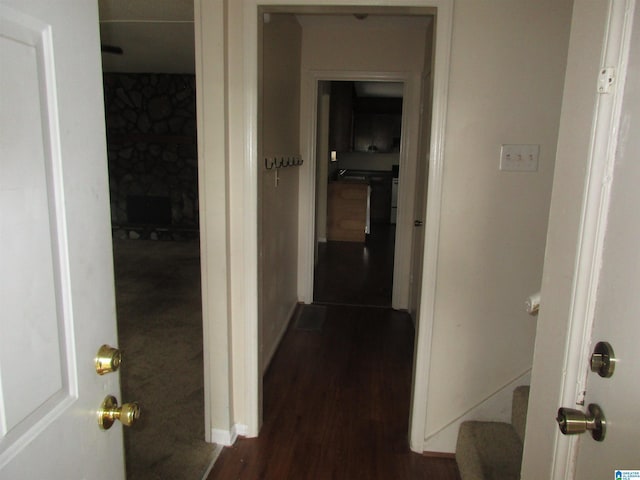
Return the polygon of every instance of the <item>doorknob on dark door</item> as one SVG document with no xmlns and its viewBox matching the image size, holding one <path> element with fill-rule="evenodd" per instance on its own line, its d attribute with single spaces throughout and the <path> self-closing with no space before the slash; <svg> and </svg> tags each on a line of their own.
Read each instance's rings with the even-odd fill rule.
<svg viewBox="0 0 640 480">
<path fill-rule="evenodd" d="M 419 220 L 415 220 L 414 222 L 414 226 L 416 227 L 420 227 L 423 226 L 423 221 Z"/>
</svg>

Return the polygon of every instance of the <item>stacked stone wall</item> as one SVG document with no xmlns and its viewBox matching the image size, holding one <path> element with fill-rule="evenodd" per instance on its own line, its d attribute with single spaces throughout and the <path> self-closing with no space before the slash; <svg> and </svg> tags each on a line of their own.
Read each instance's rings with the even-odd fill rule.
<svg viewBox="0 0 640 480">
<path fill-rule="evenodd" d="M 118 236 L 177 236 L 198 230 L 197 148 L 196 139 L 195 76 L 185 74 L 136 74 L 106 73 L 104 77 L 104 87 L 111 201 L 111 217 L 114 230 Z M 134 200 L 140 201 L 148 197 L 149 204 L 170 205 L 170 225 L 154 225 L 152 221 L 131 221 L 129 213 Z M 168 200 L 154 203 L 153 199 Z M 157 218 L 158 214 L 150 215 L 150 219 Z"/>
</svg>

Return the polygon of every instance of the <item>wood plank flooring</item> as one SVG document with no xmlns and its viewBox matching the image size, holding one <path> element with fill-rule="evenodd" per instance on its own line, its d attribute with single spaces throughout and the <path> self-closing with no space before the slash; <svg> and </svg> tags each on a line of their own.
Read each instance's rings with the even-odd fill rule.
<svg viewBox="0 0 640 480">
<path fill-rule="evenodd" d="M 332 241 L 318 244 L 318 260 L 314 277 L 314 302 L 321 303 L 378 306 L 391 307 L 393 281 L 395 226 L 386 224 L 373 224 L 366 243 Z"/>
<path fill-rule="evenodd" d="M 233 447 L 225 448 L 207 480 L 252 479 L 277 480 L 329 479 L 342 480 L 392 480 L 413 479 L 460 480 L 454 459 L 428 457 L 410 452 L 407 444 L 414 334 L 413 325 L 408 315 L 388 309 L 329 305 L 323 328 L 320 332 L 298 330 L 291 324 L 264 379 L 264 424 L 258 439 L 239 439 Z"/>
</svg>

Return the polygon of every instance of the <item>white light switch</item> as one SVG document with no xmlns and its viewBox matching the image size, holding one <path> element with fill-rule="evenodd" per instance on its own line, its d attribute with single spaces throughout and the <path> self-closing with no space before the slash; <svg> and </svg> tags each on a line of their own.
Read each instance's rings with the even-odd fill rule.
<svg viewBox="0 0 640 480">
<path fill-rule="evenodd" d="M 530 172 L 534 172 L 538 170 L 539 144 L 524 145 L 520 144 L 504 144 L 501 146 L 500 161 L 500 170 L 503 171 Z"/>
</svg>

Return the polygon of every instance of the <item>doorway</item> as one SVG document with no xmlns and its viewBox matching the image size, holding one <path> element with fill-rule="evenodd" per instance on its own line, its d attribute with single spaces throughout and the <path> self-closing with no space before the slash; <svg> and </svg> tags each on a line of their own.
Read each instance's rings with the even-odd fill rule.
<svg viewBox="0 0 640 480">
<path fill-rule="evenodd" d="M 199 85 L 201 94 L 198 105 L 209 117 L 206 123 L 199 117 L 200 137 L 214 139 L 202 153 L 201 165 L 208 170 L 202 196 L 207 202 L 207 216 L 200 219 L 203 230 L 209 232 L 203 245 L 203 263 L 210 264 L 206 253 L 226 249 L 230 252 L 228 264 L 216 267 L 212 285 L 223 288 L 208 288 L 209 305 L 205 310 L 205 327 L 209 325 L 208 338 L 219 338 L 221 348 L 214 351 L 207 365 L 225 365 L 223 374 L 212 377 L 208 391 L 217 391 L 222 401 L 211 405 L 211 415 L 221 419 L 214 427 L 231 440 L 238 431 L 250 437 L 258 435 L 262 421 L 261 318 L 259 304 L 261 300 L 258 289 L 260 236 L 258 226 L 261 207 L 258 203 L 260 185 L 256 170 L 263 160 L 259 155 L 257 114 L 260 88 L 258 69 L 261 51 L 258 40 L 262 26 L 263 2 L 248 0 L 228 5 L 228 12 L 217 4 L 196 4 L 196 43 L 201 50 L 195 61 L 201 74 Z M 427 304 L 420 314 L 422 328 L 418 330 L 415 380 L 411 426 L 412 449 L 421 452 L 426 411 L 426 381 L 429 369 L 429 345 L 440 221 L 445 122 L 452 23 L 452 3 L 448 0 L 424 0 L 417 3 L 398 0 L 389 3 L 395 13 L 437 15 L 437 31 L 434 27 L 433 76 L 433 123 L 430 143 L 428 209 L 425 224 L 425 271 L 421 296 Z M 297 300 L 309 304 L 312 300 L 314 249 L 312 220 L 310 228 L 299 228 L 297 255 Z M 301 168 L 298 218 L 307 222 L 314 217 L 315 176 L 307 169 Z M 419 77 L 400 66 L 394 74 L 373 75 L 376 80 L 407 81 L 407 104 L 416 107 L 415 116 L 419 117 Z M 300 150 L 307 166 L 314 163 L 313 140 L 315 127 L 301 132 Z M 313 0 L 279 3 L 278 11 L 320 13 Z M 315 100 L 306 93 L 301 95 L 300 116 L 313 119 Z M 314 82 L 321 75 L 310 66 L 301 82 L 301 90 L 315 93 Z M 211 41 L 226 31 L 239 33 L 230 37 L 228 47 L 224 42 Z M 227 85 L 236 85 L 243 94 L 227 96 Z M 221 70 L 226 58 L 234 58 L 233 65 Z M 331 77 L 336 70 L 328 68 L 322 73 Z M 356 79 L 361 70 L 353 71 L 351 80 Z M 226 162 L 230 154 L 240 161 Z M 420 37 L 415 44 L 425 44 L 425 37 Z M 231 335 L 231 329 L 239 329 L 240 335 Z M 350 67 L 360 69 L 361 63 L 355 62 Z M 234 296 L 229 293 L 232 286 L 237 286 Z M 234 217 L 227 217 L 232 204 Z M 366 7 L 379 12 L 384 7 Z M 332 8 L 346 9 L 336 2 Z M 384 35 L 376 40 L 386 43 Z M 412 47 L 405 53 L 416 54 Z M 238 42 L 241 37 L 250 40 Z"/>
<path fill-rule="evenodd" d="M 320 80 L 317 98 L 315 252 L 313 302 L 319 303 L 392 307 L 393 274 L 398 195 L 398 179 L 402 130 L 403 82 L 331 80 Z"/>
<path fill-rule="evenodd" d="M 197 197 L 197 154 L 195 144 L 195 86 L 193 75 L 105 73 L 104 80 L 113 239 L 115 285 L 119 344 L 124 356 L 121 372 L 122 398 L 140 403 L 143 414 L 139 423 L 124 431 L 127 477 L 137 479 L 179 476 L 191 471 L 195 476 L 201 475 L 210 462 L 215 445 L 205 443 L 204 420 L 202 313 Z M 173 135 L 153 133 L 163 129 L 163 125 L 173 129 Z"/>
<path fill-rule="evenodd" d="M 260 57 L 258 78 L 271 83 L 259 83 L 256 112 L 266 112 L 278 121 L 265 121 L 264 116 L 257 115 L 257 145 L 260 170 L 256 203 L 262 229 L 258 237 L 259 269 L 268 289 L 259 288 L 258 352 L 272 351 L 272 339 L 283 336 L 288 318 L 288 304 L 282 308 L 266 310 L 271 304 L 279 307 L 282 296 L 275 295 L 277 286 L 283 290 L 290 278 L 282 275 L 291 257 L 291 249 L 283 249 L 282 258 L 269 245 L 282 246 L 292 231 L 286 228 L 293 224 L 298 228 L 294 232 L 298 248 L 297 277 L 297 301 L 313 303 L 313 281 L 317 242 L 315 229 L 317 184 L 328 186 L 326 176 L 317 175 L 318 159 L 317 149 L 322 143 L 317 142 L 318 88 L 325 88 L 328 82 L 363 82 L 396 84 L 401 87 L 402 95 L 401 105 L 397 112 L 400 127 L 389 143 L 398 149 L 399 183 L 408 186 L 400 191 L 394 253 L 401 252 L 402 262 L 393 261 L 392 277 L 402 288 L 393 287 L 393 297 L 382 305 L 400 309 L 408 309 L 409 272 L 411 265 L 411 241 L 413 234 L 413 200 L 416 178 L 414 174 L 418 160 L 427 161 L 428 155 L 421 156 L 417 139 L 420 131 L 421 87 L 425 63 L 431 66 L 431 50 L 426 48 L 426 39 L 433 36 L 433 17 L 416 18 L 409 15 L 396 18 L 381 15 L 373 20 L 382 29 L 392 26 L 392 35 L 382 35 L 377 28 L 374 33 L 365 28 L 357 34 L 370 35 L 372 43 L 379 43 L 382 39 L 397 36 L 396 49 L 403 41 L 411 53 L 407 56 L 402 53 L 408 49 L 392 53 L 379 49 L 364 56 L 372 60 L 367 69 L 354 71 L 348 58 L 333 59 L 324 64 L 314 63 L 317 59 L 329 57 L 327 52 L 307 56 L 304 49 L 310 42 L 303 43 L 301 68 L 290 68 L 286 71 L 302 71 L 300 81 L 300 121 L 287 123 L 286 134 L 283 119 L 290 119 L 291 115 L 284 115 L 286 102 L 275 102 L 264 91 L 281 101 L 280 92 L 294 92 L 294 87 L 274 85 L 277 74 L 263 68 L 271 62 L 277 66 L 284 65 L 283 49 L 279 49 L 274 61 L 270 55 L 273 48 L 258 42 Z M 353 15 L 295 15 L 304 32 L 311 31 L 318 34 L 317 49 L 327 48 L 322 39 L 329 36 L 322 22 L 341 20 L 334 24 L 349 32 L 354 30 L 344 27 L 344 22 L 355 22 Z M 279 152 L 289 154 L 298 131 L 301 137 L 298 146 L 305 163 L 293 179 L 284 177 L 285 170 L 271 169 L 272 162 L 267 161 L 263 170 L 262 161 Z M 264 199 L 264 191 L 298 199 L 297 223 L 279 222 L 270 217 L 265 222 L 265 211 L 270 215 L 288 210 L 264 207 L 275 203 Z M 289 12 L 278 11 L 271 14 L 260 11 L 259 32 L 272 30 L 278 21 L 285 22 L 295 32 L 299 31 Z M 361 39 L 349 42 L 353 55 L 360 55 L 364 44 L 371 50 L 370 43 Z M 386 180 L 392 185 L 393 163 L 389 166 Z M 278 126 L 278 136 L 263 133 Z M 272 312 L 280 315 L 275 329 Z M 293 50 L 287 58 L 296 60 L 295 48 L 289 47 Z M 290 76 L 282 75 L 283 83 L 292 81 Z M 274 268 L 265 268 L 263 260 L 272 264 Z M 273 145 L 278 138 L 282 140 L 280 145 Z M 406 24 L 412 38 L 407 38 Z M 277 38 L 284 38 L 282 28 Z M 287 46 L 295 45 L 294 41 L 288 41 Z M 256 385 L 261 388 L 262 376 Z M 268 361 L 273 355 L 263 355 Z M 416 43 L 425 47 L 415 48 Z M 367 150 L 361 154 L 373 154 Z"/>
</svg>

